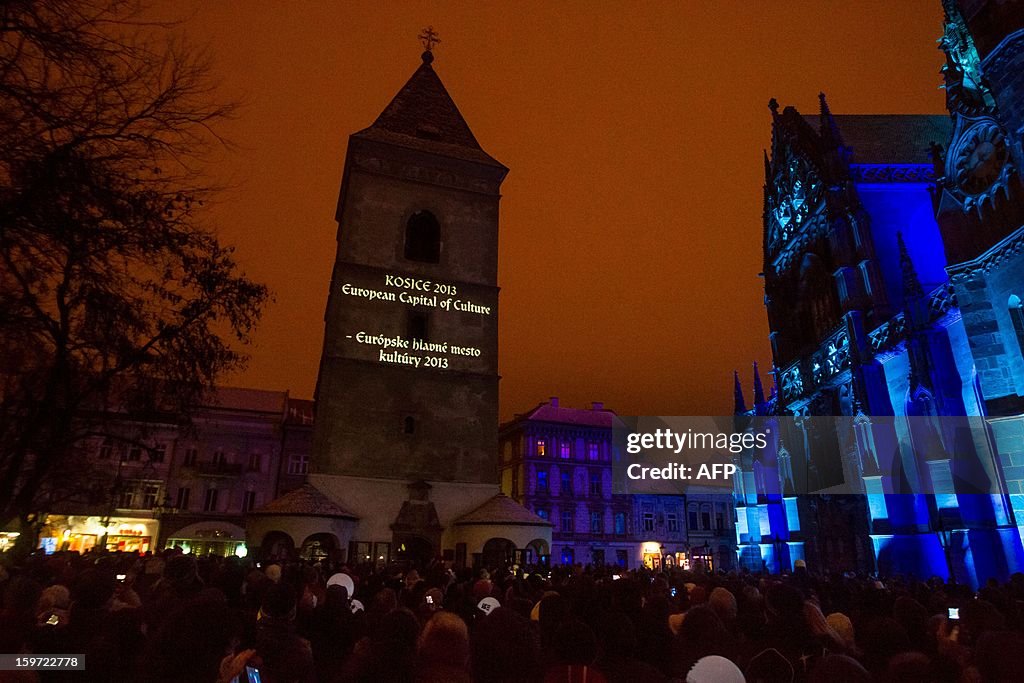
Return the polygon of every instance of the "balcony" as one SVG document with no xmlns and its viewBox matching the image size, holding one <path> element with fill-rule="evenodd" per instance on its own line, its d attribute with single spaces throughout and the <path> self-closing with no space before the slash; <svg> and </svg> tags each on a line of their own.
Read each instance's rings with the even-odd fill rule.
<svg viewBox="0 0 1024 683">
<path fill-rule="evenodd" d="M 227 477 L 237 477 L 241 475 L 243 471 L 243 465 L 240 463 L 197 462 L 190 466 L 195 473 L 204 476 Z"/>
</svg>

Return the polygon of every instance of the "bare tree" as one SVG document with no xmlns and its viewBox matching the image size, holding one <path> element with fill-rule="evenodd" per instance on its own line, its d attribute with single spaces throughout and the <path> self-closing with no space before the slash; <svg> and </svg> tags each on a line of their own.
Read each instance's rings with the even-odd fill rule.
<svg viewBox="0 0 1024 683">
<path fill-rule="evenodd" d="M 206 56 L 175 37 L 169 26 L 142 21 L 143 6 L 123 0 L 15 0 L 0 4 L 0 525 L 20 518 L 24 526 L 39 507 L 39 495 L 68 470 L 80 439 L 101 429 L 103 416 L 115 411 L 126 417 L 187 411 L 222 373 L 237 368 L 245 359 L 237 347 L 248 340 L 268 295 L 267 289 L 242 275 L 231 253 L 201 221 L 199 206 L 214 190 L 201 172 L 210 151 L 225 144 L 213 127 L 236 112 L 234 104 L 218 102 Z"/>
</svg>

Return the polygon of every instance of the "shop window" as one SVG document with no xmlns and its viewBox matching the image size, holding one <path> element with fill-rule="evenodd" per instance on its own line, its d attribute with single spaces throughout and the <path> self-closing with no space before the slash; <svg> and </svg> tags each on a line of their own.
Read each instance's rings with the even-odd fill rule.
<svg viewBox="0 0 1024 683">
<path fill-rule="evenodd" d="M 625 550 L 616 550 L 616 562 L 617 566 L 623 569 L 628 569 L 628 552 Z"/>
<path fill-rule="evenodd" d="M 430 212 L 425 210 L 414 213 L 407 222 L 405 234 L 404 257 L 409 260 L 430 263 L 438 263 L 440 259 L 441 239 L 439 220 Z"/>
<path fill-rule="evenodd" d="M 563 548 L 561 556 L 561 560 L 563 565 L 571 565 L 575 564 L 574 554 L 574 550 L 571 548 Z"/>
</svg>

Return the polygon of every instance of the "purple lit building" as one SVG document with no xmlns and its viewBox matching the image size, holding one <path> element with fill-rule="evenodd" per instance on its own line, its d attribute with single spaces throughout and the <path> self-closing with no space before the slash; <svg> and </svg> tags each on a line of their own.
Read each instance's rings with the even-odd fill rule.
<svg viewBox="0 0 1024 683">
<path fill-rule="evenodd" d="M 550 551 L 531 560 L 546 560 L 554 564 L 613 564 L 627 568 L 681 565 L 730 566 L 734 552 L 730 544 L 734 531 L 730 498 L 642 495 L 616 495 L 612 493 L 612 426 L 615 413 L 596 402 L 586 409 L 561 406 L 556 396 L 499 427 L 501 491 L 554 525 Z"/>
</svg>

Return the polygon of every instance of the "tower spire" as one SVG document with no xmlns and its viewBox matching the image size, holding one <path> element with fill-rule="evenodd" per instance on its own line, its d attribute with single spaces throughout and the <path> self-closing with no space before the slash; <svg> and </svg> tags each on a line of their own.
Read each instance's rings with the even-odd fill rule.
<svg viewBox="0 0 1024 683">
<path fill-rule="evenodd" d="M 734 414 L 739 415 L 747 412 L 742 386 L 737 371 L 734 370 Z"/>
<path fill-rule="evenodd" d="M 753 376 L 754 398 L 754 403 L 755 407 L 763 405 L 765 400 L 762 383 L 759 373 L 758 364 L 755 360 L 753 364 Z"/>
<path fill-rule="evenodd" d="M 905 300 L 916 299 L 923 297 L 923 289 L 918 277 L 901 232 L 897 232 L 900 260 L 900 264 L 903 277 L 903 291 Z"/>
<path fill-rule="evenodd" d="M 843 146 L 843 140 L 835 120 L 832 114 L 824 92 L 819 92 L 819 124 L 820 134 L 829 147 L 838 148 Z"/>
</svg>

